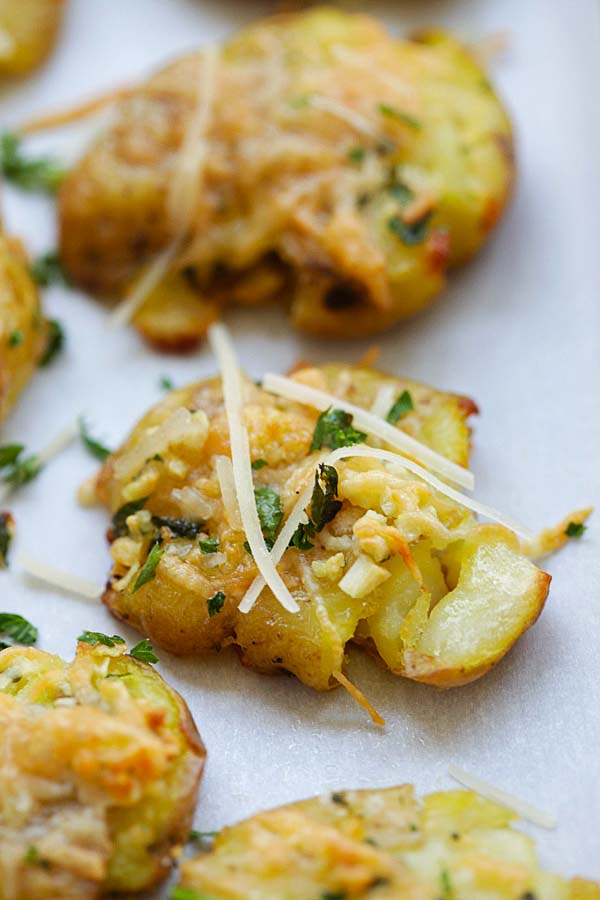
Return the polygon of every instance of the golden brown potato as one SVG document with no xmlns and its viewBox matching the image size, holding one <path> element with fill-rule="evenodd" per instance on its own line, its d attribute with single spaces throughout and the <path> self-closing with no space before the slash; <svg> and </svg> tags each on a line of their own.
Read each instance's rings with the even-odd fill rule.
<svg viewBox="0 0 600 900">
<path fill-rule="evenodd" d="M 262 672 L 290 671 L 308 685 L 323 691 L 336 685 L 348 640 L 359 642 L 393 672 L 441 687 L 460 685 L 481 676 L 502 657 L 541 613 L 551 579 L 526 559 L 513 532 L 499 525 L 478 525 L 472 513 L 401 467 L 373 459 L 349 458 L 320 469 L 310 511 L 315 528 L 287 549 L 278 569 L 301 610 L 287 613 L 267 588 L 250 613 L 241 613 L 237 607 L 257 573 L 236 508 L 222 491 L 218 473 L 219 461 L 230 454 L 227 420 L 223 407 L 220 379 L 210 379 L 172 393 L 142 418 L 122 447 L 109 458 L 96 479 L 96 496 L 114 512 L 111 552 L 115 567 L 103 600 L 115 614 L 173 652 L 191 655 L 236 644 L 244 664 Z M 318 414 L 314 409 L 278 398 L 247 381 L 245 415 L 249 433 L 256 495 L 264 536 L 272 542 L 303 486 L 312 481 L 322 453 L 310 450 Z M 398 426 L 454 461 L 466 465 L 470 446 L 466 417 L 475 409 L 471 401 L 373 370 L 334 365 L 300 370 L 292 377 L 370 410 L 385 393 L 389 403 L 406 392 L 414 408 L 401 418 Z M 150 566 L 152 577 L 139 580 Z"/>
<path fill-rule="evenodd" d="M 45 353 L 48 343 L 48 328 L 41 311 L 38 292 L 28 270 L 26 257 L 19 242 L 0 235 L 0 423 L 5 419 L 20 392 L 28 381 Z"/>
<path fill-rule="evenodd" d="M 577 878 L 570 882 L 540 868 L 533 839 L 510 826 L 516 814 L 469 791 L 439 792 L 417 801 L 410 784 L 395 788 L 338 792 L 267 811 L 221 831 L 210 851 L 184 864 L 180 886 L 172 895 L 173 900 L 247 900 L 308 900 L 356 900 L 369 897 L 375 900 L 481 900 L 532 900 L 600 900 L 600 885 Z"/>
<path fill-rule="evenodd" d="M 21 75 L 40 65 L 45 59 L 53 47 L 62 18 L 65 0 L 0 0 L 0 75 Z"/>
<path fill-rule="evenodd" d="M 10 648 L 0 652 L 0 896 L 1 900 L 93 900 L 110 892 L 133 892 L 152 886 L 167 875 L 177 846 L 186 840 L 206 754 L 185 703 L 150 666 L 131 657 L 123 640 L 88 633 L 88 640 L 105 640 L 94 645 L 79 641 L 75 660 L 69 664 L 59 657 L 31 648 Z"/>
<path fill-rule="evenodd" d="M 420 310 L 442 290 L 447 268 L 465 262 L 476 252 L 504 211 L 514 173 L 510 123 L 482 70 L 466 48 L 443 32 L 430 32 L 406 41 L 393 38 L 372 18 L 325 8 L 261 21 L 225 44 L 217 58 L 195 54 L 176 60 L 120 102 L 115 124 L 102 135 L 64 182 L 60 195 L 61 259 L 76 284 L 105 296 L 123 292 L 161 250 L 180 240 L 167 280 L 152 291 L 152 316 L 142 310 L 135 322 L 147 339 L 160 346 L 189 348 L 225 304 L 282 303 L 289 307 L 292 324 L 308 332 L 343 337 L 375 333 Z M 195 134 L 196 159 L 183 139 Z M 206 113 L 203 144 L 199 112 Z M 172 301 L 178 310 L 175 322 L 168 309 Z"/>
</svg>

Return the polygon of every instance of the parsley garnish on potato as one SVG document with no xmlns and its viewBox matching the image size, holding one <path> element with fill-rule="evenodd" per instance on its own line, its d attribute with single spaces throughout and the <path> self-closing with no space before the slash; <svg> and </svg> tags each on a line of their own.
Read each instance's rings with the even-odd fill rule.
<svg viewBox="0 0 600 900">
<path fill-rule="evenodd" d="M 208 613 L 210 618 L 219 613 L 223 607 L 226 597 L 225 593 L 222 591 L 217 591 L 212 597 L 207 600 Z"/>
<path fill-rule="evenodd" d="M 587 529 L 587 526 L 582 523 L 570 521 L 565 529 L 565 533 L 567 537 L 572 538 L 581 538 Z"/>
<path fill-rule="evenodd" d="M 101 644 L 108 647 L 113 647 L 117 644 L 124 644 L 125 640 L 117 634 L 110 636 L 103 633 L 85 630 L 77 639 L 80 642 L 86 643 L 93 647 Z"/>
<path fill-rule="evenodd" d="M 420 121 L 415 117 L 386 103 L 379 103 L 377 108 L 380 114 L 385 117 L 401 122 L 416 130 L 421 129 L 422 126 Z"/>
<path fill-rule="evenodd" d="M 66 169 L 55 160 L 48 157 L 30 158 L 25 157 L 22 152 L 20 139 L 12 133 L 4 132 L 0 138 L 0 168 L 6 179 L 25 190 L 32 191 L 40 191 L 48 193 L 55 193 L 66 174 Z"/>
<path fill-rule="evenodd" d="M 310 452 L 327 447 L 332 449 L 361 443 L 366 440 L 366 434 L 355 429 L 352 424 L 353 416 L 343 410 L 330 407 L 319 416 L 313 435 L 310 448 Z"/>
<path fill-rule="evenodd" d="M 4 482 L 16 487 L 27 483 L 37 476 L 43 467 L 43 463 L 36 454 L 25 457 L 22 456 L 24 446 L 20 444 L 5 445 L 0 447 L 0 469 L 5 470 L 1 477 Z"/>
<path fill-rule="evenodd" d="M 0 634 L 10 637 L 17 643 L 25 645 L 32 645 L 37 641 L 38 633 L 38 629 L 22 616 L 18 614 L 5 612 L 0 614 Z M 10 645 L 2 643 L 0 647 L 2 649 Z"/>
<path fill-rule="evenodd" d="M 199 521 L 194 521 L 189 519 L 175 518 L 153 515 L 152 522 L 157 528 L 166 527 L 177 537 L 194 538 L 199 534 L 203 527 L 204 523 Z"/>
<path fill-rule="evenodd" d="M 44 367 L 50 364 L 54 359 L 63 349 L 65 341 L 64 331 L 61 324 L 55 320 L 48 320 L 48 338 L 45 351 L 39 362 L 40 367 Z"/>
<path fill-rule="evenodd" d="M 254 489 L 257 511 L 266 545 L 270 550 L 275 542 L 276 536 L 283 518 L 283 511 L 279 494 L 272 488 L 265 486 L 261 486 Z"/>
<path fill-rule="evenodd" d="M 92 436 L 86 421 L 83 417 L 79 417 L 78 422 L 80 438 L 86 448 L 92 456 L 102 462 L 104 462 L 112 451 Z"/>
<path fill-rule="evenodd" d="M 38 257 L 31 262 L 30 267 L 30 273 L 35 282 L 42 287 L 47 287 L 53 285 L 69 285 L 69 280 L 62 266 L 59 255 L 56 251 L 51 251 Z"/>
<path fill-rule="evenodd" d="M 11 331 L 8 337 L 7 343 L 9 347 L 17 347 L 21 345 L 24 341 L 24 337 L 23 333 L 20 329 L 16 329 Z"/>
<path fill-rule="evenodd" d="M 146 584 L 153 580 L 156 574 L 156 570 L 165 551 L 157 541 L 152 547 L 145 562 L 138 575 L 133 588 L 134 593 Z"/>
<path fill-rule="evenodd" d="M 151 644 L 148 638 L 144 638 L 129 651 L 131 656 L 137 660 L 151 664 L 157 663 L 159 659 L 154 652 Z"/>
<path fill-rule="evenodd" d="M 336 499 L 338 486 L 338 474 L 335 467 L 321 463 L 315 475 L 315 483 L 311 500 L 308 524 L 299 524 L 289 544 L 299 550 L 307 550 L 314 546 L 310 541 L 328 522 L 332 520 L 342 507 L 342 502 Z"/>
<path fill-rule="evenodd" d="M 414 409 L 412 397 L 409 391 L 404 390 L 399 396 L 391 407 L 386 416 L 386 421 L 392 424 L 395 424 L 408 413 Z"/>
<path fill-rule="evenodd" d="M 407 224 L 400 216 L 394 215 L 388 221 L 388 228 L 394 234 L 407 246 L 412 246 L 423 242 L 426 238 L 428 234 L 428 226 L 431 216 L 431 212 L 429 212 L 413 223 Z"/>
<path fill-rule="evenodd" d="M 199 540 L 199 546 L 202 554 L 211 554 L 217 552 L 219 548 L 219 543 L 218 539 L 214 538 L 208 538 L 205 540 Z"/>
<path fill-rule="evenodd" d="M 114 514 L 112 520 L 111 539 L 126 536 L 128 532 L 126 521 L 128 517 L 143 509 L 148 499 L 146 497 L 123 504 Z"/>
</svg>

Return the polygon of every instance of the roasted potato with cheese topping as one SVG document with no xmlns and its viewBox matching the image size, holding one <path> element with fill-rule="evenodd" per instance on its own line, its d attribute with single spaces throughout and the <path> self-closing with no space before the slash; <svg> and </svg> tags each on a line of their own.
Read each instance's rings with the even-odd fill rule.
<svg viewBox="0 0 600 900">
<path fill-rule="evenodd" d="M 46 58 L 54 45 L 63 15 L 65 0 L 0 0 L 0 75 L 22 75 L 39 66 Z"/>
<path fill-rule="evenodd" d="M 38 364 L 43 357 L 48 345 L 48 326 L 42 315 L 37 289 L 28 271 L 26 256 L 19 242 L 0 234 L 0 423 L 5 419 L 19 394 L 29 380 Z"/>
<path fill-rule="evenodd" d="M 0 900 L 93 900 L 112 892 L 129 894 L 154 885 L 168 874 L 175 850 L 187 837 L 206 754 L 185 703 L 150 666 L 128 655 L 125 643 L 118 638 L 94 645 L 79 641 L 75 660 L 69 664 L 57 656 L 30 648 L 10 648 L 0 652 Z"/>
<path fill-rule="evenodd" d="M 158 254 L 171 248 L 169 273 L 150 291 L 134 322 L 147 339 L 161 347 L 186 349 L 194 345 L 226 304 L 280 303 L 288 307 L 293 325 L 311 333 L 339 337 L 362 336 L 385 329 L 429 304 L 444 286 L 447 268 L 467 262 L 484 242 L 505 208 L 514 174 L 511 128 L 506 114 L 480 66 L 466 48 L 445 32 L 428 32 L 403 41 L 392 37 L 370 17 L 322 8 L 260 21 L 226 43 L 217 57 L 197 53 L 176 60 L 134 90 L 118 106 L 116 122 L 97 141 L 65 181 L 60 192 L 61 258 L 74 282 L 96 294 L 111 295 L 125 292 Z"/>
<path fill-rule="evenodd" d="M 262 672 L 290 671 L 308 685 L 323 691 L 335 686 L 348 640 L 361 644 L 394 673 L 441 687 L 460 685 L 485 674 L 540 615 L 551 579 L 525 557 L 514 533 L 501 525 L 478 524 L 471 512 L 408 471 L 403 465 L 351 456 L 331 466 L 318 466 L 323 451 L 314 448 L 318 414 L 314 409 L 276 397 L 247 380 L 244 413 L 249 433 L 257 505 L 265 539 L 272 542 L 302 488 L 315 479 L 308 527 L 303 526 L 279 563 L 279 571 L 300 610 L 287 613 L 267 588 L 247 615 L 237 608 L 257 572 L 234 500 L 219 471 L 231 452 L 220 379 L 210 379 L 173 392 L 143 417 L 120 449 L 104 465 L 94 483 L 95 496 L 113 511 L 112 543 L 113 573 L 103 600 L 115 614 L 175 653 L 195 654 L 236 644 L 244 664 Z M 472 401 L 373 370 L 334 365 L 299 370 L 293 378 L 369 409 L 403 396 L 408 402 L 397 426 L 455 462 L 466 464 L 469 450 L 468 415 L 476 409 Z M 333 409 L 319 417 L 319 432 L 342 444 L 365 439 L 365 435 L 346 436 L 351 424 Z"/>
<path fill-rule="evenodd" d="M 533 900 L 600 900 L 600 885 L 578 878 L 568 881 L 539 867 L 534 840 L 511 826 L 516 814 L 468 790 L 434 793 L 417 802 L 410 784 L 394 788 L 338 792 L 270 810 L 227 828 L 218 835 L 211 850 L 183 865 L 180 893 L 175 890 L 173 898 L 224 900 L 312 900 L 340 898 L 347 900 L 451 900 L 458 897 L 462 900 Z"/>
</svg>

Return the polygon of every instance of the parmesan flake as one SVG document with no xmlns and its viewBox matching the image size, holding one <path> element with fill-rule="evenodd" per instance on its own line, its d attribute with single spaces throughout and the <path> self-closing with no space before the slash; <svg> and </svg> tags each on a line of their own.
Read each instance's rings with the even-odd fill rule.
<svg viewBox="0 0 600 900">
<path fill-rule="evenodd" d="M 64 571 L 32 557 L 27 554 L 23 553 L 17 559 L 17 563 L 25 573 L 51 586 L 63 590 L 87 600 L 98 600 L 101 596 L 104 589 L 102 585 L 98 585 L 88 580 Z"/>
<path fill-rule="evenodd" d="M 515 796 L 498 788 L 454 765 L 449 765 L 448 774 L 457 782 L 470 789 L 475 791 L 485 798 L 514 811 L 522 819 L 549 830 L 554 829 L 557 823 L 556 817 L 537 808 Z"/>
</svg>

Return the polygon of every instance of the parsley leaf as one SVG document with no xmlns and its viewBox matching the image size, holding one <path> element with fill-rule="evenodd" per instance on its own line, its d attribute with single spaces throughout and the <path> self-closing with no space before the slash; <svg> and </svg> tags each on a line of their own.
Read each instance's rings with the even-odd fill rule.
<svg viewBox="0 0 600 900">
<path fill-rule="evenodd" d="M 308 550 L 313 549 L 314 545 L 309 538 L 315 535 L 310 533 L 311 525 L 310 523 L 306 524 L 300 523 L 297 528 L 292 537 L 289 546 L 293 547 L 299 550 Z"/>
<path fill-rule="evenodd" d="M 42 287 L 47 287 L 53 285 L 69 285 L 69 280 L 62 266 L 59 255 L 55 250 L 38 257 L 31 262 L 30 267 L 30 273 L 35 282 Z"/>
<path fill-rule="evenodd" d="M 118 635 L 109 636 L 103 633 L 84 630 L 77 640 L 80 642 L 86 643 L 93 647 L 99 645 L 103 645 L 109 647 L 113 647 L 117 644 L 124 644 L 125 640 Z"/>
<path fill-rule="evenodd" d="M 33 645 L 37 640 L 39 630 L 19 614 L 9 613 L 0 613 L 0 634 L 5 635 L 10 637 L 18 643 L 25 645 Z"/>
<path fill-rule="evenodd" d="M 48 335 L 46 349 L 39 362 L 39 367 L 44 367 L 50 364 L 54 359 L 63 349 L 65 341 L 64 331 L 60 323 L 55 320 L 48 320 Z"/>
<path fill-rule="evenodd" d="M 209 539 L 199 541 L 199 545 L 200 549 L 203 554 L 211 554 L 217 552 L 219 548 L 219 543 L 218 539 L 214 538 L 207 538 Z"/>
<path fill-rule="evenodd" d="M 386 421 L 392 424 L 395 424 L 408 413 L 414 409 L 414 406 L 411 394 L 408 390 L 404 390 L 395 401 L 388 412 L 386 417 Z"/>
<path fill-rule="evenodd" d="M 3 480 L 15 487 L 23 485 L 31 481 L 39 474 L 43 467 L 43 463 L 35 453 L 27 457 L 16 459 L 4 475 Z"/>
<path fill-rule="evenodd" d="M 129 651 L 131 656 L 137 660 L 151 664 L 157 663 L 160 659 L 155 654 L 148 638 L 145 638 L 138 643 Z"/>
<path fill-rule="evenodd" d="M 279 528 L 283 518 L 283 511 L 279 494 L 270 487 L 262 486 L 254 489 L 257 511 L 266 545 L 269 549 L 273 546 Z"/>
<path fill-rule="evenodd" d="M 213 895 L 209 895 L 203 892 L 199 892 L 192 889 L 180 886 L 173 888 L 170 894 L 170 900 L 219 900 Z"/>
<path fill-rule="evenodd" d="M 428 224 L 431 217 L 431 212 L 428 213 L 410 225 L 404 222 L 401 217 L 394 215 L 388 221 L 388 227 L 391 232 L 401 239 L 404 244 L 411 246 L 421 243 L 425 240 L 428 234 Z"/>
<path fill-rule="evenodd" d="M 587 526 L 581 523 L 570 521 L 565 529 L 565 533 L 567 537 L 572 538 L 578 538 L 582 537 L 584 533 L 587 529 Z"/>
<path fill-rule="evenodd" d="M 386 103 L 380 103 L 377 108 L 381 115 L 387 118 L 391 118 L 417 130 L 421 129 L 421 123 L 417 118 Z"/>
<path fill-rule="evenodd" d="M 128 528 L 126 522 L 127 518 L 144 508 L 148 499 L 147 497 L 132 501 L 121 506 L 114 514 L 112 518 L 112 527 L 110 536 L 113 540 L 119 537 L 128 535 Z"/>
<path fill-rule="evenodd" d="M 191 830 L 188 836 L 188 842 L 201 841 L 208 840 L 212 840 L 218 836 L 219 832 L 217 831 L 205 831 Z"/>
<path fill-rule="evenodd" d="M 366 156 L 366 150 L 363 148 L 358 146 L 350 149 L 347 154 L 348 158 L 352 163 L 356 165 L 360 165 L 364 160 Z"/>
<path fill-rule="evenodd" d="M 338 474 L 335 467 L 321 463 L 315 475 L 315 482 L 311 499 L 308 524 L 299 524 L 289 544 L 299 550 L 306 550 L 311 549 L 313 545 L 309 539 L 315 536 L 328 522 L 332 520 L 342 507 L 342 502 L 336 499 L 338 486 Z"/>
<path fill-rule="evenodd" d="M 133 588 L 133 594 L 146 584 L 153 580 L 156 574 L 156 570 L 165 551 L 163 547 L 162 549 L 157 541 L 151 549 L 145 562 L 138 575 Z"/>
<path fill-rule="evenodd" d="M 54 160 L 46 157 L 28 159 L 22 153 L 20 139 L 12 133 L 4 132 L 0 138 L 0 168 L 6 179 L 26 190 L 55 193 L 66 174 L 66 169 Z"/>
<path fill-rule="evenodd" d="M 153 524 L 158 528 L 165 527 L 169 528 L 177 537 L 194 538 L 201 532 L 204 523 L 186 519 L 179 519 L 154 515 L 152 519 Z"/>
<path fill-rule="evenodd" d="M 83 417 L 79 417 L 78 422 L 80 437 L 84 445 L 91 455 L 103 463 L 112 452 L 107 447 L 92 437 L 89 431 L 87 423 Z"/>
<path fill-rule="evenodd" d="M 17 347 L 21 345 L 24 341 L 24 337 L 23 332 L 19 329 L 15 329 L 8 335 L 7 343 L 9 347 Z"/>
<path fill-rule="evenodd" d="M 0 468 L 3 468 L 13 464 L 24 449 L 24 445 L 20 444 L 10 444 L 6 445 L 0 446 Z"/>
<path fill-rule="evenodd" d="M 256 471 L 268 466 L 268 462 L 264 459 L 261 458 L 254 460 L 251 464 L 252 469 Z"/>
<path fill-rule="evenodd" d="M 170 391 L 174 389 L 174 383 L 170 377 L 166 375 L 162 375 L 159 380 L 159 387 L 166 391 Z"/>
<path fill-rule="evenodd" d="M 0 512 L 0 568 L 6 568 L 8 565 L 8 552 L 14 533 L 14 520 L 11 514 L 7 512 Z"/>
<path fill-rule="evenodd" d="M 353 416 L 343 410 L 330 407 L 318 417 L 310 447 L 310 452 L 326 447 L 333 449 L 363 442 L 366 438 L 366 434 L 355 429 L 352 425 Z"/>
<path fill-rule="evenodd" d="M 215 595 L 207 600 L 208 612 L 210 618 L 219 613 L 223 607 L 226 597 L 225 593 L 222 591 L 218 591 Z"/>
</svg>

